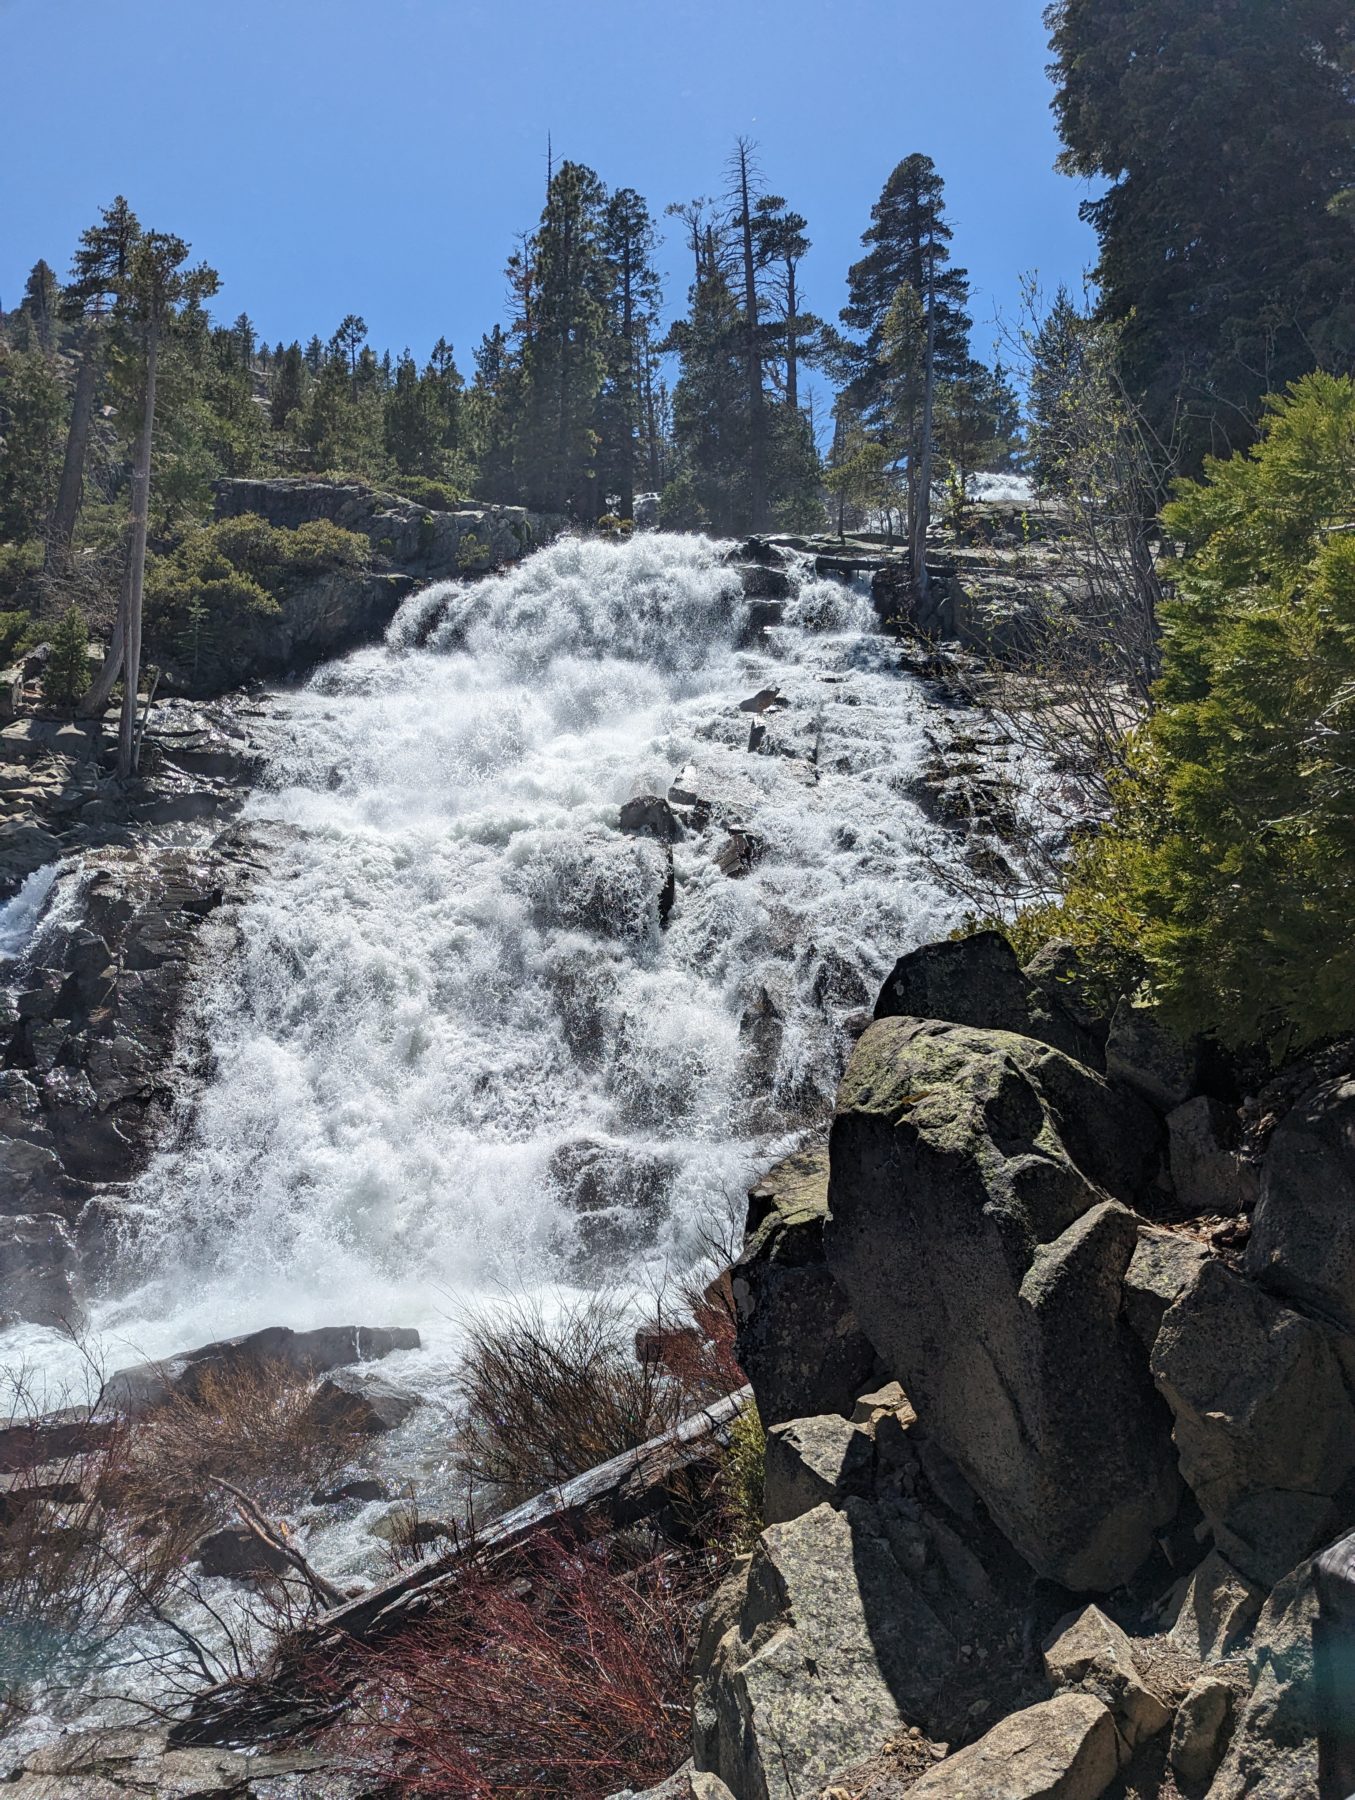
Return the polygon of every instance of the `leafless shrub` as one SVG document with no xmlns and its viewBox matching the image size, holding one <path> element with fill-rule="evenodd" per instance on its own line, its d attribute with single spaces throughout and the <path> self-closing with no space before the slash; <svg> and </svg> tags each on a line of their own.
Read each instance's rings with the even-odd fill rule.
<svg viewBox="0 0 1355 1800">
<path fill-rule="evenodd" d="M 544 1534 L 515 1559 L 512 1580 L 472 1561 L 467 1565 L 451 1607 L 361 1658 L 351 1741 L 362 1768 L 406 1794 L 474 1800 L 525 1793 L 596 1800 L 629 1786 L 644 1788 L 667 1775 L 686 1753 L 690 1702 L 689 1663 L 699 1611 L 715 1579 L 707 1561 L 670 1552 L 638 1552 L 617 1541 L 576 1545 Z"/>
<path fill-rule="evenodd" d="M 612 1294 L 594 1294 L 548 1311 L 538 1299 L 518 1299 L 493 1312 L 482 1312 L 468 1319 L 468 1344 L 457 1380 L 463 1409 L 458 1455 L 464 1472 L 478 1487 L 494 1489 L 507 1504 L 514 1504 L 639 1445 L 679 1421 L 682 1398 L 660 1363 L 633 1354 L 633 1310 Z"/>
<path fill-rule="evenodd" d="M 194 1495 L 205 1504 L 218 1484 L 227 1481 L 266 1503 L 281 1504 L 333 1475 L 353 1455 L 361 1440 L 353 1433 L 336 1432 L 332 1418 L 318 1416 L 311 1407 L 318 1383 L 282 1364 L 242 1363 L 204 1372 L 192 1394 L 175 1393 L 139 1421 L 129 1443 L 127 1504 L 132 1507 L 178 1506 Z"/>
<path fill-rule="evenodd" d="M 1156 439 L 1119 380 L 1115 333 L 1077 309 L 1062 291 L 1051 304 L 1028 282 L 1018 324 L 1005 333 L 1007 354 L 1023 374 L 1032 398 L 1031 450 L 1037 486 L 1055 528 L 1051 555 L 1044 561 L 1044 602 L 1031 608 L 975 689 L 975 698 L 1003 719 L 1018 741 L 1077 791 L 1086 817 L 1105 813 L 1109 783 L 1124 764 L 1124 732 L 1146 713 L 1160 665 L 1157 613 L 1162 591 L 1159 513 L 1175 464 L 1173 447 Z"/>
</svg>

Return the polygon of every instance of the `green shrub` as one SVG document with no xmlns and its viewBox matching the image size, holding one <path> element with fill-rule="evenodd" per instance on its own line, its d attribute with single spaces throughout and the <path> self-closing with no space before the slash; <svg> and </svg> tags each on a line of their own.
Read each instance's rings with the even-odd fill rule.
<svg viewBox="0 0 1355 1800">
<path fill-rule="evenodd" d="M 1355 381 L 1315 374 L 1272 401 L 1260 443 L 1244 455 L 1208 462 L 1203 481 L 1184 485 L 1164 516 L 1168 533 L 1185 544 L 1174 599 L 1163 607 L 1163 669 L 1154 713 L 1133 739 L 1128 775 L 1118 783 L 1110 826 L 1076 853 L 1062 910 L 1077 932 L 1127 959 L 1141 957 L 1152 986 L 1183 1026 L 1212 1032 L 1233 1047 L 1266 1042 L 1275 1056 L 1355 1026 L 1355 933 L 1351 929 L 1355 848 Z"/>
<path fill-rule="evenodd" d="M 486 572 L 493 567 L 493 553 L 491 547 L 472 532 L 461 538 L 458 544 L 456 554 L 458 570 L 463 574 Z"/>
<path fill-rule="evenodd" d="M 764 1525 L 764 1497 L 766 1434 L 755 1402 L 751 1398 L 733 1421 L 721 1470 L 722 1534 L 727 1548 L 736 1554 L 752 1550 Z"/>
<path fill-rule="evenodd" d="M 27 610 L 0 611 L 0 668 L 7 668 L 40 639 L 40 625 Z"/>
<path fill-rule="evenodd" d="M 293 530 L 274 527 L 256 515 L 246 514 L 192 532 L 171 555 L 153 559 L 146 578 L 146 626 L 148 643 L 158 655 L 173 663 L 194 688 L 214 687 L 238 678 L 237 662 L 244 647 L 263 621 L 280 610 L 281 600 L 292 586 L 319 573 L 336 570 L 360 572 L 370 566 L 371 550 L 366 538 L 322 520 L 310 521 Z"/>
<path fill-rule="evenodd" d="M 76 706 L 90 685 L 90 672 L 88 656 L 88 630 L 84 615 L 77 606 L 70 606 L 52 633 L 50 655 L 43 672 L 42 695 L 44 703 L 55 710 L 70 710 Z"/>
<path fill-rule="evenodd" d="M 42 570 L 44 559 L 44 548 L 39 540 L 0 543 L 0 604 L 21 600 L 29 594 L 34 577 Z"/>
<path fill-rule="evenodd" d="M 397 475 L 389 484 L 393 491 L 403 497 L 433 511 L 453 511 L 463 504 L 467 496 L 457 485 L 451 482 L 417 475 Z"/>
</svg>

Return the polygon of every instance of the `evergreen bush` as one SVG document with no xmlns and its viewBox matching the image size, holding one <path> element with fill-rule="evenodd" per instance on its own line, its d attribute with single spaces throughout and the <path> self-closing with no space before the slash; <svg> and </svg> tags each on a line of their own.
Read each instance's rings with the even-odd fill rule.
<svg viewBox="0 0 1355 1800">
<path fill-rule="evenodd" d="M 1182 483 L 1164 518 L 1168 534 L 1183 543 L 1174 598 L 1163 607 L 1163 671 L 1152 716 L 1136 735 L 1107 830 L 1087 840 L 1074 859 L 1062 914 L 1069 931 L 1128 963 L 1140 959 L 1153 987 L 1184 1027 L 1211 1032 L 1233 1047 L 1265 1042 L 1276 1056 L 1355 1026 L 1355 939 L 1350 930 L 1350 896 L 1355 890 L 1355 380 L 1315 373 L 1270 402 L 1260 442 L 1246 454 L 1209 462 L 1199 483 Z"/>
<path fill-rule="evenodd" d="M 88 656 L 88 630 L 84 616 L 78 607 L 70 606 L 52 634 L 50 653 L 42 676 L 42 696 L 45 705 L 56 710 L 71 710 L 76 706 L 90 685 L 90 670 Z"/>
</svg>

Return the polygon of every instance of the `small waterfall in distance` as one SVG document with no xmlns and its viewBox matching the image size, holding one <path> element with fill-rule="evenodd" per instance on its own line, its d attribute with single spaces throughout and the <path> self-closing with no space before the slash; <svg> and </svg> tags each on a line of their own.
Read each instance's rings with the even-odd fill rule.
<svg viewBox="0 0 1355 1800">
<path fill-rule="evenodd" d="M 441 583 L 409 598 L 382 643 L 324 667 L 300 690 L 274 698 L 270 769 L 245 816 L 261 830 L 266 868 L 240 919 L 240 955 L 208 976 L 198 1006 L 212 1071 L 180 1134 L 135 1187 L 123 1270 L 93 1318 L 116 1363 L 272 1323 L 410 1323 L 451 1343 L 457 1309 L 468 1296 L 535 1285 L 616 1282 L 643 1265 L 689 1261 L 708 1217 L 738 1210 L 748 1180 L 825 1120 L 858 1015 L 899 953 L 952 925 L 956 911 L 917 855 L 954 853 L 907 795 L 925 748 L 923 687 L 900 673 L 864 594 L 801 569 L 783 622 L 753 648 L 739 648 L 748 608 L 720 544 L 655 533 L 624 544 L 565 538 L 508 572 L 474 584 Z M 717 803 L 717 823 L 674 844 L 672 910 L 660 921 L 668 866 L 662 846 L 618 832 L 619 807 L 638 793 L 662 795 L 689 764 Z M 786 707 L 766 717 L 771 754 L 748 754 L 749 716 L 737 703 L 764 685 L 780 688 Z M 738 878 L 717 866 L 725 816 L 765 846 L 760 862 Z"/>
</svg>

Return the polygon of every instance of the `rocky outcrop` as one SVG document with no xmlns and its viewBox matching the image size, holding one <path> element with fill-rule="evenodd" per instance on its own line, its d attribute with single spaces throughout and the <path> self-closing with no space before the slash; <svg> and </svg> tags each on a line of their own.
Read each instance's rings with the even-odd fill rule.
<svg viewBox="0 0 1355 1800">
<path fill-rule="evenodd" d="M 695 1768 L 717 1772 L 736 1798 L 839 1792 L 1003 1800 L 1008 1796 L 1184 1793 L 1194 1800 L 1316 1800 L 1315 1586 L 1308 1558 L 1355 1522 L 1355 1241 L 1347 1217 L 1355 1190 L 1355 1082 L 1334 1051 L 1242 1108 L 1209 1058 L 1141 1003 L 1100 1014 L 1068 946 L 1051 946 L 1023 969 L 1000 936 L 913 951 L 891 973 L 842 1083 L 827 1156 L 780 1165 L 754 1193 L 744 1254 L 734 1271 L 741 1351 L 768 1423 L 762 1537 L 711 1613 L 696 1667 Z M 843 1395 L 848 1365 L 825 1358 L 845 1341 L 859 1350 L 856 1404 Z M 1345 1607 L 1345 1540 L 1318 1562 Z"/>
<path fill-rule="evenodd" d="M 216 515 L 219 520 L 253 513 L 277 528 L 294 529 L 312 520 L 323 520 L 367 537 L 377 555 L 424 580 L 455 576 L 516 561 L 548 539 L 563 522 L 516 507 L 467 504 L 452 511 L 431 509 L 396 494 L 362 484 L 279 477 L 222 480 L 216 484 Z"/>
<path fill-rule="evenodd" d="M 138 1172 L 172 1111 L 175 1036 L 202 934 L 229 894 L 241 892 L 250 870 L 211 852 L 165 849 L 157 853 L 111 848 L 89 854 L 78 877 L 80 902 L 46 930 L 22 963 L 16 988 L 0 999 L 0 1039 L 5 1067 L 0 1076 L 0 1165 L 6 1172 L 0 1211 L 55 1214 L 74 1225 L 98 1193 Z"/>
<path fill-rule="evenodd" d="M 823 1241 L 828 1199 L 828 1159 L 826 1151 L 807 1151 L 784 1159 L 750 1191 L 744 1251 L 731 1271 L 737 1318 L 739 1362 L 752 1384 L 762 1420 L 765 1426 L 822 1413 L 850 1414 L 875 1365 L 875 1352 L 861 1331 L 848 1300 L 826 1264 Z"/>
<path fill-rule="evenodd" d="M 1214 1259 L 1203 1263 L 1193 1283 L 1165 1312 L 1152 1354 L 1152 1371 L 1174 1414 L 1174 1434 L 1181 1470 L 1206 1516 L 1220 1550 L 1242 1573 L 1269 1586 L 1355 1516 L 1355 1341 L 1287 1307 Z"/>
<path fill-rule="evenodd" d="M 868 1503 L 849 1498 L 839 1510 L 826 1503 L 794 1520 L 763 1531 L 748 1569 L 711 1608 L 697 1662 L 702 1672 L 695 1701 L 695 1759 L 698 1767 L 711 1770 L 746 1800 L 787 1800 L 814 1791 L 892 1734 L 929 1710 L 958 1654 L 958 1644 L 912 1578 L 907 1539 L 892 1538 L 888 1520 Z"/>
<path fill-rule="evenodd" d="M 1111 1195 L 1131 1198 L 1151 1167 L 1156 1128 L 1137 1101 L 1053 1049 L 1013 1034 L 907 1019 L 877 1022 L 858 1045 L 842 1086 L 831 1139 L 827 1259 L 863 1330 L 948 1455 L 964 1473 L 1006 1534 L 1038 1572 L 1075 1589 L 1111 1588 L 1134 1574 L 1175 1509 L 1178 1489 L 1162 1409 L 1120 1305 L 1123 1280 L 1138 1242 L 1134 1216 Z M 1083 1383 L 1098 1396 L 1098 1413 L 1087 1408 Z"/>
<path fill-rule="evenodd" d="M 125 1728 L 71 1733 L 27 1758 L 8 1780 L 7 1793 L 14 1800 L 131 1800 L 135 1796 L 156 1795 L 161 1800 L 277 1800 L 282 1794 L 308 1794 L 314 1800 L 357 1800 L 368 1783 L 328 1764 L 325 1758 L 307 1749 L 276 1753 L 175 1746 L 165 1731 Z"/>
</svg>

